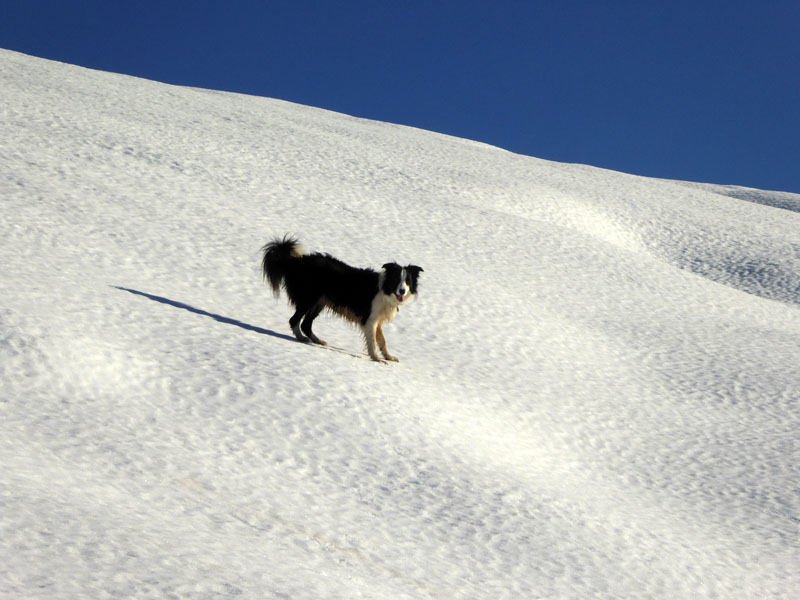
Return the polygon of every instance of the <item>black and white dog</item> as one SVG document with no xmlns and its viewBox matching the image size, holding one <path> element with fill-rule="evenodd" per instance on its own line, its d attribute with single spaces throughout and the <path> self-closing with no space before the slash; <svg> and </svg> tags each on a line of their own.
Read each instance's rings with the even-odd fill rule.
<svg viewBox="0 0 800 600">
<path fill-rule="evenodd" d="M 327 309 L 358 325 L 363 333 L 369 355 L 374 361 L 379 361 L 376 344 L 385 359 L 395 361 L 399 359 L 389 354 L 382 326 L 394 319 L 400 307 L 413 301 L 417 294 L 418 278 L 423 269 L 414 265 L 402 266 L 394 262 L 384 264 L 380 272 L 350 266 L 328 254 L 318 253 L 304 254 L 297 240 L 287 235 L 282 239 L 275 238 L 263 247 L 262 272 L 277 298 L 282 285 L 296 311 L 288 321 L 295 336 L 300 341 L 327 345 L 312 332 L 312 323 L 323 309 Z"/>
</svg>

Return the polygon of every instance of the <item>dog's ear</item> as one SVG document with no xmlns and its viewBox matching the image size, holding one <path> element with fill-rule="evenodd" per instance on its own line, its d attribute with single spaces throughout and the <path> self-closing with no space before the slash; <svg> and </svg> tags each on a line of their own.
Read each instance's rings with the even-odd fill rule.
<svg viewBox="0 0 800 600">
<path fill-rule="evenodd" d="M 424 269 L 418 266 L 414 265 L 406 265 L 406 270 L 410 272 L 416 277 L 420 272 L 424 272 Z"/>
<path fill-rule="evenodd" d="M 398 264 L 394 262 L 389 262 L 391 263 L 385 263 L 382 267 L 382 269 L 387 270 L 393 268 L 401 268 Z"/>
</svg>

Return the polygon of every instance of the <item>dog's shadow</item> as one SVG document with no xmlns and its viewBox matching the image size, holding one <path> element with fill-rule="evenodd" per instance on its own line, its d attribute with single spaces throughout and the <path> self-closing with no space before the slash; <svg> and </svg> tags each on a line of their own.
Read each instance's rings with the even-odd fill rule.
<svg viewBox="0 0 800 600">
<path fill-rule="evenodd" d="M 149 299 L 150 300 L 184 310 L 213 319 L 218 322 L 239 327 L 246 330 L 266 335 L 293 342 L 298 342 L 294 337 L 263 328 L 252 325 L 227 317 L 202 310 L 187 304 L 159 296 L 128 288 L 119 286 L 110 286 L 116 289 Z"/>
</svg>

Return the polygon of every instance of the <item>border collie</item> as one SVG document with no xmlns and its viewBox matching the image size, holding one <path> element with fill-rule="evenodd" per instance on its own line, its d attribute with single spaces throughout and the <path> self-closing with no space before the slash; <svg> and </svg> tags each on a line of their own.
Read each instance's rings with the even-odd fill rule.
<svg viewBox="0 0 800 600">
<path fill-rule="evenodd" d="M 419 273 L 424 272 L 421 267 L 413 265 L 402 266 L 393 262 L 384 264 L 380 272 L 350 266 L 328 254 L 318 253 L 304 254 L 296 238 L 287 235 L 282 239 L 276 238 L 263 247 L 262 272 L 277 298 L 282 285 L 295 311 L 288 323 L 298 341 L 327 345 L 312 332 L 312 323 L 323 309 L 327 309 L 358 325 L 364 336 L 368 353 L 372 360 L 379 361 L 376 345 L 385 359 L 396 362 L 398 359 L 389 353 L 383 331 L 383 324 L 393 321 L 401 306 L 411 303 L 416 298 Z"/>
</svg>

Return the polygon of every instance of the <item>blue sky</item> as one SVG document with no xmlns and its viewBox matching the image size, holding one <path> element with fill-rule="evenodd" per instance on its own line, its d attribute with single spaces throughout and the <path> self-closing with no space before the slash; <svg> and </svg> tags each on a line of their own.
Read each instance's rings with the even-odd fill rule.
<svg viewBox="0 0 800 600">
<path fill-rule="evenodd" d="M 519 153 L 558 161 L 583 163 L 647 176 L 741 185 L 800 193 L 800 4 L 797 0 L 587 1 L 338 1 L 232 0 L 228 1 L 4 0 L 0 6 L 0 47 L 97 69 L 118 72 L 176 84 L 218 89 L 278 98 L 378 120 L 409 125 L 490 143 Z"/>
</svg>

